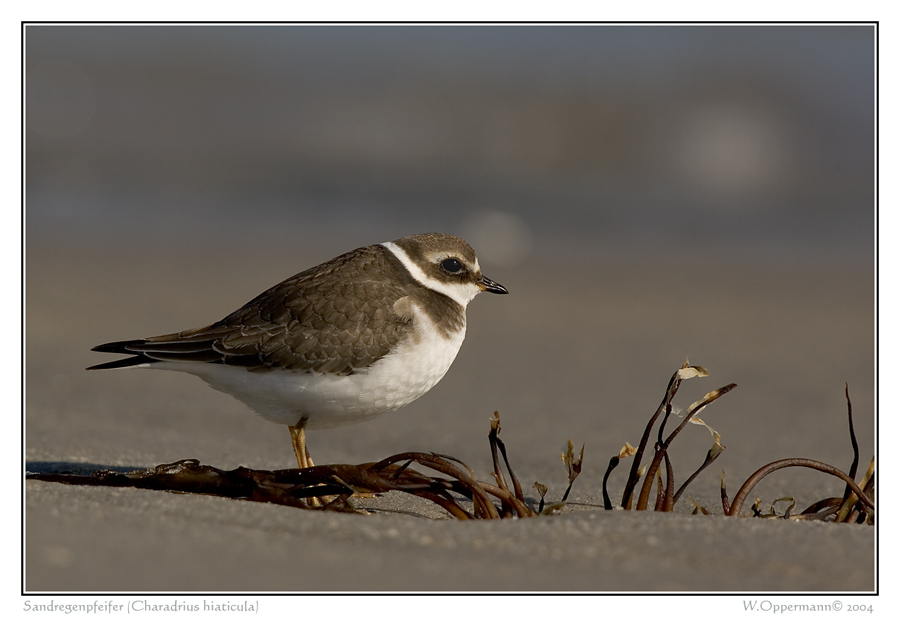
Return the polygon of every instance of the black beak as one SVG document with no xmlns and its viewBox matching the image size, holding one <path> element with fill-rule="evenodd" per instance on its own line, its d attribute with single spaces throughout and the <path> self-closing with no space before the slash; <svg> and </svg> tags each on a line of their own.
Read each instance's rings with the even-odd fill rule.
<svg viewBox="0 0 900 617">
<path fill-rule="evenodd" d="M 508 290 L 503 286 L 497 283 L 486 277 L 482 276 L 481 280 L 479 284 L 483 291 L 498 294 L 509 294 Z"/>
</svg>

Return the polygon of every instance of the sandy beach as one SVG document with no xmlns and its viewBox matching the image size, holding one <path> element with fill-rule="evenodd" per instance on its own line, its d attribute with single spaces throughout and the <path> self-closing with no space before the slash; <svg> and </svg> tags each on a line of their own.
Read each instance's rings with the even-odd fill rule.
<svg viewBox="0 0 900 617">
<path fill-rule="evenodd" d="M 626 271 L 612 259 L 579 267 L 545 262 L 489 272 L 511 290 L 509 297 L 480 297 L 470 306 L 468 339 L 450 372 L 434 390 L 408 408 L 359 426 L 310 433 L 310 448 L 319 463 L 361 463 L 406 450 L 433 451 L 462 458 L 482 478 L 489 479 L 488 417 L 497 409 L 513 467 L 532 499 L 534 480 L 549 486 L 549 499 L 559 499 L 567 481 L 559 455 L 569 437 L 585 447 L 585 463 L 563 515 L 496 522 L 429 520 L 443 515 L 421 499 L 391 495 L 365 504 L 378 512 L 369 517 L 305 511 L 214 497 L 26 482 L 26 590 L 31 591 L 312 591 L 316 590 L 777 591 L 873 591 L 875 534 L 873 527 L 723 517 L 718 503 L 719 475 L 724 468 L 732 497 L 747 475 L 771 460 L 802 455 L 848 469 L 852 456 L 846 424 L 845 381 L 849 382 L 864 467 L 874 446 L 871 268 L 710 264 L 675 278 L 652 261 L 631 263 Z M 31 470 L 141 468 L 191 457 L 220 468 L 280 469 L 294 465 L 287 429 L 267 422 L 191 376 L 139 370 L 87 373 L 83 368 L 99 360 L 89 347 L 107 340 L 167 332 L 217 319 L 216 307 L 233 307 L 288 272 L 318 259 L 289 251 L 274 256 L 284 271 L 266 271 L 273 255 L 227 266 L 228 285 L 193 248 L 146 262 L 141 250 L 34 242 L 29 244 L 26 467 Z M 708 391 L 734 381 L 739 386 L 701 414 L 721 435 L 726 451 L 686 492 L 717 516 L 693 516 L 687 498 L 670 514 L 602 510 L 601 483 L 608 459 L 627 441 L 636 444 L 671 375 L 688 354 L 712 376 L 685 382 L 675 402 L 685 406 Z M 800 508 L 843 491 L 839 481 L 810 470 L 785 470 L 766 478 L 754 493 L 765 502 L 792 495 Z M 672 463 L 679 482 L 692 472 L 712 443 L 706 428 L 690 426 L 672 446 Z M 621 496 L 625 465 L 611 477 L 611 494 Z M 854 567 L 833 568 L 833 560 L 851 555 Z M 546 320 L 556 310 L 566 318 Z"/>
<path fill-rule="evenodd" d="M 407 451 L 436 452 L 463 460 L 481 480 L 490 480 L 489 420 L 498 411 L 511 464 L 533 504 L 537 481 L 558 501 L 568 484 L 560 455 L 570 438 L 584 453 L 583 469 L 561 514 L 520 520 L 458 522 L 421 499 L 391 494 L 365 501 L 369 516 L 306 511 L 265 503 L 127 488 L 83 487 L 24 480 L 24 593 L 505 592 L 872 594 L 878 586 L 879 527 L 749 518 L 750 504 L 793 498 L 796 512 L 845 490 L 838 479 L 807 469 L 781 470 L 761 481 L 736 519 L 721 516 L 720 482 L 723 471 L 731 498 L 751 473 L 774 460 L 803 456 L 847 470 L 853 460 L 844 391 L 848 383 L 863 474 L 876 451 L 875 271 L 878 31 L 875 23 L 813 25 L 294 26 L 30 25 L 25 29 L 25 472 L 143 469 L 188 458 L 222 469 L 284 469 L 296 465 L 288 432 L 189 375 L 147 370 L 84 371 L 113 357 L 89 349 L 107 342 L 169 333 L 212 323 L 291 275 L 360 246 L 431 231 L 461 235 L 474 247 L 485 275 L 509 288 L 509 296 L 480 295 L 469 305 L 467 339 L 444 380 L 412 405 L 367 423 L 308 434 L 310 449 L 317 464 L 366 463 Z M 603 509 L 602 485 L 608 462 L 628 442 L 636 446 L 670 379 L 686 359 L 711 373 L 683 383 L 674 402 L 681 410 L 717 387 L 738 384 L 699 416 L 720 435 L 725 450 L 667 514 Z M 677 486 L 697 468 L 714 441 L 706 427 L 691 425 L 669 449 Z M 621 497 L 629 460 L 610 477 L 611 495 Z M 713 515 L 693 515 L 692 498 Z"/>
</svg>

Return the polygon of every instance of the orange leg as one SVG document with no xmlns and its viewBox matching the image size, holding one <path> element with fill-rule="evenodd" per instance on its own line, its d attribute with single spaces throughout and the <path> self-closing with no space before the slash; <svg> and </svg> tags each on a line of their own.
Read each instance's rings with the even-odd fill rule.
<svg viewBox="0 0 900 617">
<path fill-rule="evenodd" d="M 307 422 L 307 418 L 302 418 L 297 424 L 289 427 L 293 447 L 298 464 L 301 469 L 315 466 L 313 461 L 306 446 L 305 429 Z"/>
</svg>

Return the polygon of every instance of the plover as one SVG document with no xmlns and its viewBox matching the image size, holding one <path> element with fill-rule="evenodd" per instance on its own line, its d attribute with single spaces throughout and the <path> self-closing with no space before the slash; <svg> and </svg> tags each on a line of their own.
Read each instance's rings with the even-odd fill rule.
<svg viewBox="0 0 900 617">
<path fill-rule="evenodd" d="M 93 347 L 93 351 L 129 354 L 129 357 L 89 367 L 93 370 L 138 367 L 181 371 L 196 375 L 214 388 L 238 398 L 265 419 L 288 426 L 299 467 L 313 466 L 306 444 L 304 430 L 334 427 L 364 421 L 411 403 L 437 384 L 453 362 L 466 334 L 466 305 L 481 291 L 506 295 L 508 289 L 482 275 L 476 254 L 466 242 L 452 235 L 428 233 L 359 248 L 286 279 L 212 325 L 161 336 L 113 342 Z"/>
</svg>

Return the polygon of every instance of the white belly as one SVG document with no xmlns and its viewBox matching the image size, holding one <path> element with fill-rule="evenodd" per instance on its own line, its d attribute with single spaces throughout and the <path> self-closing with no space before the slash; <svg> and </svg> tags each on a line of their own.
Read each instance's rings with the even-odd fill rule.
<svg viewBox="0 0 900 617">
<path fill-rule="evenodd" d="M 294 425 L 303 417 L 308 417 L 308 429 L 327 428 L 364 421 L 409 404 L 435 386 L 446 373 L 456 356 L 465 336 L 465 326 L 449 338 L 440 335 L 416 309 L 416 324 L 425 324 L 390 354 L 366 368 L 345 376 L 326 374 L 298 373 L 286 370 L 250 371 L 240 367 L 216 364 L 177 362 L 162 362 L 149 365 L 153 368 L 184 371 L 198 376 L 215 389 L 229 394 L 246 404 L 264 418 L 279 424 Z"/>
</svg>

